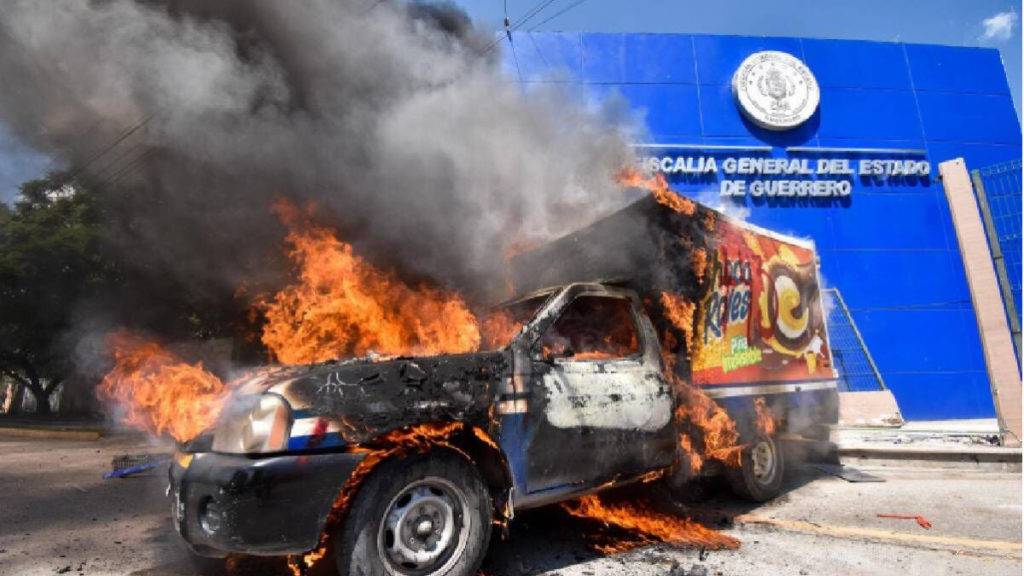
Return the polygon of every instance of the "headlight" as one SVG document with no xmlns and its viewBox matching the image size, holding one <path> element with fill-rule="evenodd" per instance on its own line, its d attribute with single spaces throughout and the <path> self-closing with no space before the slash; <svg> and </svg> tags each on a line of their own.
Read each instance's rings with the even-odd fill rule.
<svg viewBox="0 0 1024 576">
<path fill-rule="evenodd" d="M 241 400 L 227 407 L 222 415 L 214 435 L 212 447 L 214 452 L 231 453 L 261 453 L 282 451 L 286 449 L 291 421 L 290 409 L 286 401 L 276 394 L 264 394 L 260 396 Z"/>
</svg>

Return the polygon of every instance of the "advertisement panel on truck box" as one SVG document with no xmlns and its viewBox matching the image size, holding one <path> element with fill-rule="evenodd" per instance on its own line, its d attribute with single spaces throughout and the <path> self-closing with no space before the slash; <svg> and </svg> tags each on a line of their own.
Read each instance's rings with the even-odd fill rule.
<svg viewBox="0 0 1024 576">
<path fill-rule="evenodd" d="M 716 221 L 715 239 L 707 256 L 705 292 L 698 303 L 691 361 L 693 383 L 704 385 L 719 385 L 752 382 L 775 382 L 830 379 L 834 377 L 818 281 L 816 257 L 812 245 L 746 226 L 726 218 L 721 218 Z"/>
</svg>

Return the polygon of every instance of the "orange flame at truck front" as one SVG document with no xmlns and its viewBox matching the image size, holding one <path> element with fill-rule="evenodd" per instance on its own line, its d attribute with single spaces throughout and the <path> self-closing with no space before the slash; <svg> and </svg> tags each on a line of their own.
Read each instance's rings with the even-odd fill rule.
<svg viewBox="0 0 1024 576">
<path fill-rule="evenodd" d="M 460 295 L 439 288 L 407 285 L 393 275 L 374 267 L 354 253 L 351 245 L 339 240 L 332 230 L 305 221 L 291 204 L 280 203 L 274 208 L 290 230 L 285 240 L 290 246 L 289 256 L 298 268 L 297 282 L 281 290 L 263 305 L 266 320 L 261 339 L 276 359 L 285 364 L 305 364 L 374 352 L 386 355 L 426 355 L 469 352 L 478 349 L 481 338 L 476 319 Z"/>
<path fill-rule="evenodd" d="M 126 332 L 116 332 L 107 337 L 116 365 L 103 379 L 97 389 L 98 396 L 103 400 L 115 403 L 125 410 L 124 422 L 154 435 L 166 434 L 180 442 L 192 439 L 216 421 L 228 392 L 227 386 L 217 377 L 204 369 L 201 363 L 189 364 L 156 343 Z"/>
</svg>

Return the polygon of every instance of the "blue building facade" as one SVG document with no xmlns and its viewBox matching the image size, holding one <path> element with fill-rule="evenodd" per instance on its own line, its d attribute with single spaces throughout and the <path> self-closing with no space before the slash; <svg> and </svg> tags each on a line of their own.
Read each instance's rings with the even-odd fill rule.
<svg viewBox="0 0 1024 576">
<path fill-rule="evenodd" d="M 707 203 L 710 198 L 742 212 L 751 223 L 792 235 L 813 238 L 819 250 L 824 283 L 840 290 L 883 376 L 907 419 L 983 418 L 995 415 L 977 327 L 956 236 L 938 173 L 938 163 L 962 156 L 970 169 L 1021 158 L 1021 132 L 998 51 L 991 49 L 816 39 L 650 34 L 514 33 L 514 53 L 506 41 L 504 63 L 508 76 L 529 89 L 556 81 L 588 103 L 622 97 L 649 131 L 637 154 L 653 159 L 714 157 L 718 160 L 763 157 L 806 160 L 839 159 L 854 168 L 864 160 L 889 159 L 930 163 L 929 176 L 882 179 L 850 175 L 847 194 L 817 199 L 720 194 L 724 174 L 696 174 L 678 170 L 665 172 L 674 190 Z M 811 70 L 820 88 L 820 104 L 811 118 L 792 130 L 771 131 L 754 124 L 739 109 L 730 83 L 742 60 L 759 51 L 780 51 L 797 57 Z"/>
</svg>

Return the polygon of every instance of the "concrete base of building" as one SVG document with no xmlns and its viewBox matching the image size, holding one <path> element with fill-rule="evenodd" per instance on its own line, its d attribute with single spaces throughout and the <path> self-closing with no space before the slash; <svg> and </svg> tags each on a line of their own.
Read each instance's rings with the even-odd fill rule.
<svg viewBox="0 0 1024 576">
<path fill-rule="evenodd" d="M 987 419 L 907 422 L 901 426 L 837 426 L 832 429 L 828 441 L 810 441 L 794 436 L 785 436 L 791 459 L 855 466 L 911 466 L 935 468 L 967 468 L 1021 472 L 1022 448 L 1001 446 L 998 419 Z"/>
<path fill-rule="evenodd" d="M 839 421 L 841 426 L 864 427 L 898 427 L 904 424 L 896 400 L 891 391 L 886 390 L 879 391 L 845 392 L 839 393 Z"/>
</svg>

